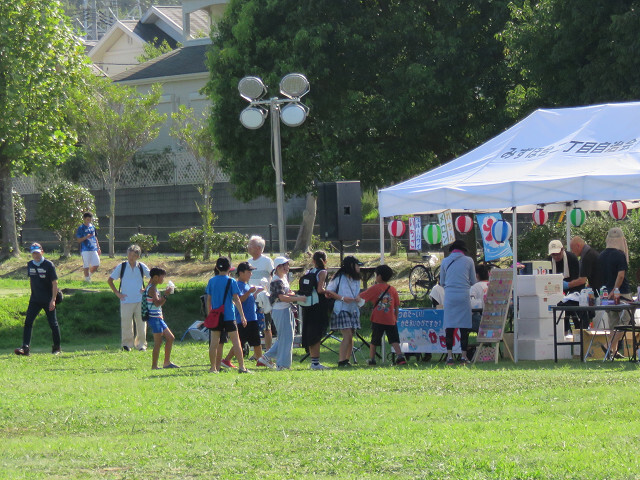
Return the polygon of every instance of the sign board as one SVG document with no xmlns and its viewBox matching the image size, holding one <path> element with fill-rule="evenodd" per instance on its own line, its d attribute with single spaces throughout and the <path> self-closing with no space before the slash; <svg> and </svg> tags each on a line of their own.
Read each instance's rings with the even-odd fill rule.
<svg viewBox="0 0 640 480">
<path fill-rule="evenodd" d="M 505 257 L 511 257 L 513 253 L 508 240 L 503 243 L 499 243 L 493 238 L 492 227 L 495 222 L 502 219 L 502 215 L 499 213 L 491 213 L 487 214 L 476 214 L 476 218 L 483 242 L 484 257 L 485 261 L 489 261 L 499 259 Z"/>
<path fill-rule="evenodd" d="M 511 269 L 501 269 L 493 268 L 490 273 L 488 288 L 482 314 L 477 340 L 478 343 L 493 343 L 501 341 L 503 337 L 506 319 L 509 309 L 513 277 L 513 273 Z"/>
<path fill-rule="evenodd" d="M 403 353 L 446 353 L 446 343 L 444 323 L 444 310 L 413 308 L 409 308 L 405 309 L 401 308 L 398 315 L 398 327 L 400 339 L 400 346 Z M 461 353 L 459 330 L 456 329 L 454 336 L 453 352 L 457 353 Z"/>
<path fill-rule="evenodd" d="M 441 230 L 442 237 L 441 241 L 441 245 L 444 246 L 454 242 L 455 240 L 455 232 L 452 217 L 451 210 L 446 210 L 438 214 L 438 220 Z"/>
<path fill-rule="evenodd" d="M 413 216 L 409 218 L 409 250 L 415 250 L 421 252 L 422 248 L 421 242 L 422 236 L 421 217 Z"/>
</svg>

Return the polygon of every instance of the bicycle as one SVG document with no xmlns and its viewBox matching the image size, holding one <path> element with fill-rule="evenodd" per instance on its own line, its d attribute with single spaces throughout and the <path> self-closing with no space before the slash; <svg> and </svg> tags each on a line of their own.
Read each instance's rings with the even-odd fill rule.
<svg viewBox="0 0 640 480">
<path fill-rule="evenodd" d="M 440 268 L 437 257 L 428 253 L 426 254 L 421 254 L 421 263 L 411 268 L 409 276 L 409 290 L 416 300 L 424 299 L 438 282 Z"/>
</svg>

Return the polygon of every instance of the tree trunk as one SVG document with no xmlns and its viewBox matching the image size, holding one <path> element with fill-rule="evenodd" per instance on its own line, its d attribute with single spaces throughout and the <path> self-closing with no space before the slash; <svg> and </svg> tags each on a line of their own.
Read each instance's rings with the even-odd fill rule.
<svg viewBox="0 0 640 480">
<path fill-rule="evenodd" d="M 298 234 L 295 246 L 292 255 L 294 256 L 305 252 L 310 248 L 313 230 L 316 217 L 316 211 L 317 207 L 316 202 L 316 197 L 311 193 L 307 193 L 306 200 L 306 206 L 303 213 L 303 217 Z"/>
<path fill-rule="evenodd" d="M 392 256 L 397 256 L 398 254 L 398 241 L 395 237 L 391 236 L 390 239 L 390 251 L 389 255 Z"/>
<path fill-rule="evenodd" d="M 18 257 L 20 253 L 16 229 L 12 190 L 12 185 L 10 165 L 9 159 L 4 156 L 0 155 L 0 195 L 1 199 L 2 245 L 2 255 L 5 257 L 11 256 Z"/>
<path fill-rule="evenodd" d="M 109 257 L 114 259 L 115 255 L 115 215 L 116 193 L 116 184 L 115 179 L 112 178 L 110 182 L 109 189 L 110 216 L 109 229 Z"/>
</svg>

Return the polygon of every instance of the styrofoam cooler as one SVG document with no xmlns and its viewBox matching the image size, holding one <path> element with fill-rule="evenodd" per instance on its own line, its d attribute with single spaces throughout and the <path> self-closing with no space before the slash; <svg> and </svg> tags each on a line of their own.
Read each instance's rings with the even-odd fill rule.
<svg viewBox="0 0 640 480">
<path fill-rule="evenodd" d="M 518 338 L 518 358 L 522 360 L 543 360 L 554 359 L 554 353 L 553 338 L 548 339 Z M 567 345 L 558 346 L 558 359 L 572 359 L 571 346 Z"/>
<path fill-rule="evenodd" d="M 519 275 L 517 279 L 517 296 L 521 297 L 526 296 L 548 296 L 554 294 L 562 294 L 563 292 L 562 288 L 563 276 L 562 274 L 551 274 L 549 275 Z"/>
<path fill-rule="evenodd" d="M 523 296 L 519 297 L 519 317 L 522 318 L 536 319 L 541 318 L 548 318 L 553 316 L 553 312 L 549 310 L 549 306 L 556 306 L 565 296 L 561 293 L 559 294 L 552 294 L 545 296 Z"/>
<path fill-rule="evenodd" d="M 518 332 L 519 338 L 544 339 L 553 338 L 553 327 L 554 323 L 552 317 L 536 318 L 526 318 L 520 317 L 518 325 Z M 560 321 L 556 327 L 556 332 L 560 342 L 564 337 L 564 322 Z"/>
</svg>

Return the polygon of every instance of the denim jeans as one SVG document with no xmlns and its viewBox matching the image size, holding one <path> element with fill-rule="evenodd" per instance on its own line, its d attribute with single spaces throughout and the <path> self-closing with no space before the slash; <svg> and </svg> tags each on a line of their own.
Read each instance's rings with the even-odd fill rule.
<svg viewBox="0 0 640 480">
<path fill-rule="evenodd" d="M 264 354 L 270 359 L 275 359 L 276 367 L 290 368 L 292 361 L 292 353 L 294 336 L 295 320 L 291 308 L 284 309 L 273 309 L 271 313 L 274 322 L 278 333 L 277 338 L 270 349 Z"/>
</svg>

